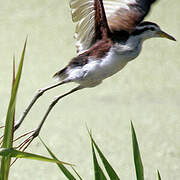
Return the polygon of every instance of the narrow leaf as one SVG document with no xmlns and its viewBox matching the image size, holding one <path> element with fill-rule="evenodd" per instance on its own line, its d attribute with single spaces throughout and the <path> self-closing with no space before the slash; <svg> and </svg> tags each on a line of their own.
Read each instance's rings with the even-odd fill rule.
<svg viewBox="0 0 180 180">
<path fill-rule="evenodd" d="M 7 113 L 5 126 L 3 142 L 2 147 L 4 148 L 8 148 L 12 147 L 12 140 L 13 124 L 13 118 L 15 110 L 15 107 L 16 97 L 18 89 L 21 76 L 22 70 L 24 59 L 26 47 L 27 39 L 26 39 L 23 50 L 21 58 L 18 69 L 17 74 L 15 80 L 14 84 L 13 82 L 13 87 L 12 91 L 8 108 L 8 112 Z"/>
<path fill-rule="evenodd" d="M 63 164 L 57 164 L 60 169 L 66 177 L 70 180 L 76 180 L 76 179 L 70 172 Z M 48 152 L 54 160 L 58 161 L 58 159 L 56 157 L 50 150 L 40 137 L 39 138 L 40 140 Z M 67 164 L 70 165 L 72 166 L 72 164 Z"/>
<path fill-rule="evenodd" d="M 159 170 L 157 170 L 158 178 L 158 180 L 161 180 L 161 178 Z"/>
<path fill-rule="evenodd" d="M 15 74 L 15 56 L 13 56 L 13 72 L 12 83 L 12 87 L 11 93 L 12 95 L 12 91 L 15 83 L 15 77 L 16 79 Z"/>
<path fill-rule="evenodd" d="M 131 121 L 131 125 L 132 141 L 133 151 L 134 161 L 136 173 L 137 180 L 144 180 L 144 175 L 143 166 L 140 153 L 138 144 L 134 128 L 132 123 Z"/>
<path fill-rule="evenodd" d="M 60 164 L 64 164 L 71 165 L 71 164 L 57 160 L 52 159 L 50 158 L 35 154 L 31 153 L 24 152 L 22 151 L 16 150 L 13 148 L 1 148 L 0 151 L 0 156 L 12 157 L 17 158 L 23 158 L 27 159 L 38 160 L 43 161 L 56 163 Z"/>
<path fill-rule="evenodd" d="M 16 77 L 14 77 L 15 69 L 13 64 L 13 79 L 11 95 L 7 113 L 6 118 L 5 126 L 4 130 L 3 141 L 2 147 L 5 148 L 11 148 L 13 144 L 13 135 L 14 123 L 15 111 L 16 97 L 20 80 L 21 76 L 25 52 L 27 40 L 27 38 L 24 45 L 24 47 L 19 65 Z M 3 180 L 7 180 L 8 178 L 9 171 L 11 159 L 9 156 L 5 156 L 7 157 L 2 157 L 1 162 L 1 167 L 0 171 L 1 171 L 0 175 L 0 179 Z"/>
<path fill-rule="evenodd" d="M 92 137 L 91 133 L 89 132 L 91 131 L 88 131 L 92 142 L 94 145 L 100 157 L 105 168 L 108 175 L 111 180 L 120 180 L 120 179 L 115 171 L 105 157 L 101 151 Z"/>
<path fill-rule="evenodd" d="M 94 148 L 92 139 L 91 140 L 92 151 L 93 157 L 94 170 L 95 180 L 107 180 L 101 168 L 98 163 Z"/>
<path fill-rule="evenodd" d="M 13 56 L 13 71 L 12 84 L 12 88 L 11 93 L 12 95 L 14 84 L 15 86 L 15 79 L 16 81 L 15 72 L 15 56 Z M 14 107 L 14 111 L 13 118 L 12 127 L 14 127 L 15 117 L 15 112 L 16 108 L 15 110 L 16 106 L 16 103 Z M 12 146 L 13 146 L 14 132 L 14 130 L 12 130 Z"/>
<path fill-rule="evenodd" d="M 72 169 L 76 174 L 80 180 L 84 180 L 82 178 L 78 173 L 72 165 L 71 167 Z"/>
</svg>

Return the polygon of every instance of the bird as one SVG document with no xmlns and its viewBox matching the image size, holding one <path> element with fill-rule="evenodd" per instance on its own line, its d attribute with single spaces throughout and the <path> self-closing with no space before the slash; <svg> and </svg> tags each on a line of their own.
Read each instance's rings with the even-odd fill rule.
<svg viewBox="0 0 180 180">
<path fill-rule="evenodd" d="M 62 81 L 79 83 L 79 89 L 94 87 L 102 83 L 104 79 L 110 77 L 125 67 L 128 63 L 139 55 L 141 51 L 143 42 L 147 39 L 158 37 L 164 37 L 174 41 L 176 39 L 161 30 L 159 26 L 155 23 L 146 21 L 142 22 L 143 18 L 146 16 L 150 9 L 150 6 L 157 0 L 93 0 L 71 0 L 70 5 L 72 12 L 72 18 L 74 22 L 77 22 L 75 37 L 77 41 L 76 45 L 78 50 L 78 56 L 72 59 L 66 67 L 56 73 L 54 77 Z"/>
<path fill-rule="evenodd" d="M 15 127 L 18 128 L 33 105 L 40 96 L 45 92 L 51 89 L 66 83 L 75 82 L 78 86 L 66 93 L 58 96 L 53 100 L 39 125 L 30 138 L 30 142 L 38 135 L 49 113 L 57 102 L 62 98 L 81 89 L 94 87 L 99 85 L 106 79 L 121 71 L 125 66 L 139 55 L 142 49 L 143 42 L 148 39 L 153 38 L 166 38 L 170 40 L 177 41 L 174 37 L 165 32 L 154 22 L 144 21 L 145 16 L 149 13 L 151 6 L 159 0 L 70 0 L 70 6 L 72 15 L 72 19 L 76 24 L 75 36 L 78 55 L 71 60 L 64 68 L 55 73 L 53 77 L 57 79 L 57 83 L 48 87 L 39 90 L 22 115 Z"/>
</svg>

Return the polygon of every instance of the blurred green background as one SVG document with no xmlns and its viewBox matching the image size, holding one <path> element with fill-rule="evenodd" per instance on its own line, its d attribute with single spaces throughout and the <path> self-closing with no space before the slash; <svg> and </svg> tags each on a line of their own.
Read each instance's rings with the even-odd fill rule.
<svg viewBox="0 0 180 180">
<path fill-rule="evenodd" d="M 86 128 L 86 123 L 93 132 L 95 138 L 102 150 L 122 179 L 135 179 L 132 154 L 130 130 L 130 119 L 134 124 L 139 142 L 143 161 L 145 168 L 145 175 L 146 179 L 156 179 L 156 169 L 160 170 L 163 180 L 180 179 L 180 60 L 180 46 L 179 41 L 174 42 L 163 39 L 152 39 L 144 43 L 144 47 L 140 56 L 134 61 L 133 61 L 120 72 L 111 78 L 105 80 L 103 84 L 95 88 L 83 90 L 64 99 L 56 105 L 53 111 L 49 116 L 41 132 L 41 136 L 57 156 L 62 160 L 76 164 L 76 169 L 85 179 L 89 180 L 93 179 L 93 170 L 90 146 L 90 142 Z M 28 35 L 28 42 L 22 79 L 18 96 L 17 113 L 16 117 L 17 119 L 33 96 L 36 90 L 53 83 L 51 78 L 54 73 L 65 66 L 72 57 L 76 56 L 75 42 L 73 36 L 75 27 L 71 20 L 71 15 L 68 1 L 31 0 L 26 1 L 22 0 L 8 0 L 0 2 L 0 110 L 0 117 L 2 126 L 8 103 L 8 98 L 10 94 L 12 73 L 12 60 L 14 53 L 17 60 L 19 59 L 26 36 Z M 31 160 L 18 160 L 12 168 L 10 175 L 10 179 L 17 180 L 42 180 L 46 179 L 57 180 L 65 178 L 54 164 L 44 163 Z M 159 24 L 163 30 L 171 34 L 178 40 L 180 39 L 180 0 L 162 0 L 153 6 L 153 8 L 147 19 Z M 74 86 L 74 84 L 69 84 L 53 90 L 42 97 L 34 107 L 19 130 L 19 134 L 35 128 L 41 119 L 53 97 L 65 92 Z M 48 155 L 37 138 L 27 151 Z"/>
</svg>

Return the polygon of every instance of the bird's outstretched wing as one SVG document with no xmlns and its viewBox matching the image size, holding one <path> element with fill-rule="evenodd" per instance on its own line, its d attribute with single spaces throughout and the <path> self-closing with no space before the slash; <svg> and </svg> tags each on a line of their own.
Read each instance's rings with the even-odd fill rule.
<svg viewBox="0 0 180 180">
<path fill-rule="evenodd" d="M 130 33 L 135 27 L 135 26 L 141 22 L 148 13 L 150 9 L 151 4 L 158 0 L 103 0 L 106 15 L 109 28 L 112 32 L 124 30 Z M 81 52 L 88 49 L 95 41 L 96 34 L 95 30 L 95 25 L 97 20 L 95 17 L 95 12 L 97 12 L 96 6 L 94 5 L 98 2 L 96 1 L 101 1 L 102 3 L 102 0 L 70 0 L 70 5 L 72 12 L 72 20 L 77 23 L 76 28 L 75 34 L 76 44 L 78 51 L 79 52 Z"/>
</svg>

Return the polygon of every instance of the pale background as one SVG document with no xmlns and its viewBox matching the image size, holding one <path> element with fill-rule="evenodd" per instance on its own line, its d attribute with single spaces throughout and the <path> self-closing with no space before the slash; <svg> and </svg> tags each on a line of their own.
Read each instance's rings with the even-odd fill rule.
<svg viewBox="0 0 180 180">
<path fill-rule="evenodd" d="M 144 47 L 140 56 L 134 61 L 129 64 L 123 71 L 108 79 L 101 86 L 91 89 L 86 89 L 64 99 L 56 106 L 48 118 L 41 132 L 41 136 L 57 156 L 62 160 L 76 164 L 77 171 L 81 174 L 84 179 L 89 180 L 93 179 L 93 169 L 89 138 L 86 129 L 86 124 L 92 129 L 95 139 L 112 165 L 119 174 L 122 180 L 126 180 L 135 179 L 135 175 L 132 154 L 130 127 L 130 119 L 134 124 L 139 142 L 145 169 L 145 173 L 146 179 L 156 179 L 156 169 L 160 170 L 163 180 L 176 180 L 180 179 L 180 64 L 180 46 L 179 41 L 174 42 L 163 39 L 153 39 L 144 43 Z M 19 59 L 26 36 L 28 35 L 28 41 L 22 79 L 18 95 L 17 112 L 16 116 L 19 117 L 37 89 L 53 83 L 51 78 L 54 73 L 65 66 L 72 57 L 76 56 L 75 42 L 73 38 L 74 30 L 74 26 L 71 20 L 70 8 L 67 0 L 30 0 L 26 1 L 22 0 L 7 0 L 0 3 L 0 108 L 0 119 L 2 120 L 6 113 L 10 91 L 12 72 L 12 61 L 13 53 L 19 61 Z M 33 180 L 65 180 L 66 178 L 59 171 L 56 165 L 32 160 L 18 160 L 11 170 L 10 175 L 10 180 L 28 180 L 33 178 Z M 156 22 L 167 32 L 180 40 L 180 1 L 160 0 L 154 7 L 147 19 Z M 74 86 L 74 84 L 69 84 L 53 90 L 43 96 L 32 110 L 19 132 L 20 134 L 36 127 L 52 99 L 56 95 L 62 94 Z M 35 152 L 44 155 L 48 155 L 38 139 L 32 143 L 31 147 L 26 150 L 29 152 Z"/>
</svg>

